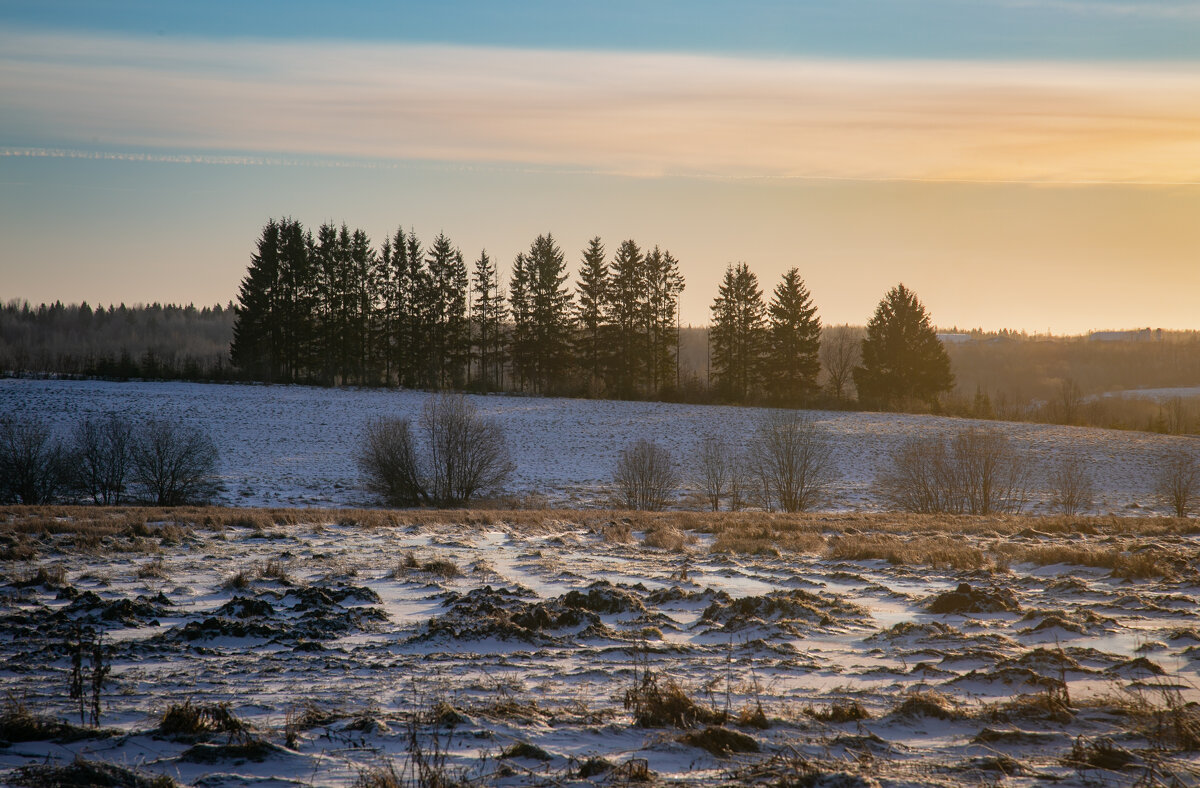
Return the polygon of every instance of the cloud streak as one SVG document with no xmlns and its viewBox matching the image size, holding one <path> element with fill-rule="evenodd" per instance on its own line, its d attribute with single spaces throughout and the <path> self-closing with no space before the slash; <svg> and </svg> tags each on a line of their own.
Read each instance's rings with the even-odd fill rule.
<svg viewBox="0 0 1200 788">
<path fill-rule="evenodd" d="M 1200 66 L 983 62 L 854 61 L 595 52 L 558 52 L 442 46 L 363 45 L 343 43 L 176 40 L 28 32 L 0 33 L 0 140 L 12 151 L 38 148 L 86 151 L 116 148 L 222 163 L 292 163 L 297 156 L 334 160 L 424 160 L 560 168 L 638 175 L 1065 182 L 1195 183 L 1200 180 Z"/>
</svg>

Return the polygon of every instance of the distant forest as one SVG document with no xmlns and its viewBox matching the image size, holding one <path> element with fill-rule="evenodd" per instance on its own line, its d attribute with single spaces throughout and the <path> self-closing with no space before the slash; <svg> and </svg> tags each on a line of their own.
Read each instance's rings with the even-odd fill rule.
<svg viewBox="0 0 1200 788">
<path fill-rule="evenodd" d="M 300 382 L 322 385 L 396 386 L 541 393 L 574 396 L 860 408 L 851 372 L 859 364 L 863 327 L 821 325 L 814 303 L 795 268 L 765 297 L 748 266 L 730 266 L 714 301 L 712 327 L 678 326 L 677 298 L 685 286 L 679 263 L 668 251 L 626 240 L 609 256 L 598 238 L 584 248 L 572 288 L 565 255 L 550 235 L 541 236 L 516 258 L 506 289 L 486 251 L 468 268 L 460 251 L 442 234 L 425 248 L 412 232 L 398 231 L 375 250 L 361 231 L 324 224 L 314 235 L 291 220 L 270 221 L 259 238 L 236 305 L 32 305 L 13 300 L 0 308 L 0 373 L 156 380 Z M 1200 432 L 1200 397 L 1168 398 L 1161 402 L 1101 396 L 1108 391 L 1200 386 L 1200 332 L 1141 332 L 1069 338 L 974 330 L 945 337 L 956 387 L 933 404 L 903 403 L 904 410 L 929 410 L 953 415 L 1187 433 Z"/>
</svg>

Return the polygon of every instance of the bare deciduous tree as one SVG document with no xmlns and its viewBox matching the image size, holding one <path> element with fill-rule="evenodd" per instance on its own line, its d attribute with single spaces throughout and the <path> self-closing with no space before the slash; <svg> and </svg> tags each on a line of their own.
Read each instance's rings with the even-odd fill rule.
<svg viewBox="0 0 1200 788">
<path fill-rule="evenodd" d="M 1155 487 L 1157 497 L 1177 517 L 1187 517 L 1193 508 L 1200 489 L 1200 464 L 1192 454 L 1181 448 L 1165 453 L 1159 461 Z"/>
<path fill-rule="evenodd" d="M 776 411 L 765 416 L 759 423 L 750 450 L 749 458 L 761 505 L 769 511 L 776 507 L 788 512 L 808 511 L 823 502 L 837 476 L 830 446 L 823 432 L 806 416 L 792 411 Z"/>
<path fill-rule="evenodd" d="M 861 360 L 861 343 L 865 332 L 861 327 L 845 325 L 823 327 L 819 355 L 825 373 L 827 389 L 839 400 L 848 399 L 849 389 L 853 381 L 852 372 Z"/>
<path fill-rule="evenodd" d="M 427 399 L 423 408 L 421 422 L 428 435 L 432 477 L 433 499 L 441 505 L 462 505 L 482 491 L 494 489 L 500 485 L 512 470 L 503 429 L 496 420 L 484 417 L 462 394 L 443 392 Z"/>
<path fill-rule="evenodd" d="M 130 455 L 133 438 L 133 427 L 128 419 L 115 413 L 110 413 L 102 417 L 88 417 L 77 424 L 72 433 L 71 459 L 74 469 L 75 485 L 79 491 L 88 496 L 98 505 L 119 505 L 124 494 L 130 469 Z"/>
<path fill-rule="evenodd" d="M 959 432 L 954 438 L 953 452 L 964 512 L 983 515 L 999 512 L 1019 512 L 1027 502 L 1030 476 L 1027 463 L 1016 455 L 1008 438 L 998 430 L 990 428 L 974 428 Z"/>
<path fill-rule="evenodd" d="M 665 508 L 678 483 L 678 478 L 668 451 L 654 441 L 640 439 L 621 450 L 614 473 L 614 480 L 620 500 L 626 507 L 639 510 L 660 511 Z"/>
<path fill-rule="evenodd" d="M 34 418 L 19 419 L 7 415 L 0 418 L 0 502 L 33 505 L 52 503 L 67 485 L 68 479 L 66 451 L 41 420 Z"/>
<path fill-rule="evenodd" d="M 200 429 L 181 426 L 169 421 L 154 419 L 143 424 L 134 431 L 130 449 L 130 477 L 145 498 L 161 506 L 173 506 L 206 501 L 216 490 L 216 473 L 217 451 L 211 439 Z"/>
<path fill-rule="evenodd" d="M 693 481 L 711 507 L 712 511 L 719 511 L 722 500 L 731 496 L 735 485 L 736 461 L 730 448 L 726 442 L 717 437 L 709 436 L 702 441 L 699 448 L 696 467 L 694 471 Z"/>
<path fill-rule="evenodd" d="M 1026 463 L 1016 454 L 1007 438 L 997 430 L 972 428 L 960 432 L 950 441 L 936 435 L 909 438 L 893 454 L 892 467 L 879 479 L 885 498 L 900 509 L 920 513 L 956 513 L 985 514 L 1020 511 L 1026 505 L 1030 478 Z"/>
<path fill-rule="evenodd" d="M 1079 454 L 1071 453 L 1058 462 L 1051 472 L 1049 478 L 1053 505 L 1064 514 L 1070 516 L 1077 514 L 1092 504 L 1094 495 L 1093 481 L 1089 473 L 1084 458 Z"/>
<path fill-rule="evenodd" d="M 384 501 L 393 506 L 413 506 L 431 503 L 419 463 L 410 420 L 406 418 L 383 417 L 367 422 L 356 463 L 366 480 L 366 488 L 382 497 Z"/>
<path fill-rule="evenodd" d="M 499 423 L 480 414 L 467 398 L 458 393 L 444 392 L 426 398 L 420 419 L 425 451 L 422 459 L 410 419 L 389 417 L 368 422 L 357 462 L 370 490 L 378 494 L 391 505 L 404 506 L 426 505 L 441 506 L 463 505 L 479 494 L 499 487 L 512 470 L 505 435 Z"/>
<path fill-rule="evenodd" d="M 893 453 L 891 467 L 879 478 L 884 498 L 901 510 L 918 513 L 937 513 L 961 511 L 953 463 L 947 449 L 945 440 L 937 436 L 908 437 Z"/>
</svg>

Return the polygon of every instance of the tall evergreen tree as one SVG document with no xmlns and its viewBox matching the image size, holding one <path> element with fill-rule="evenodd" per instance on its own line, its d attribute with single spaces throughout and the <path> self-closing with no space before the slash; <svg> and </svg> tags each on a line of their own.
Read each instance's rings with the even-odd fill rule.
<svg viewBox="0 0 1200 788">
<path fill-rule="evenodd" d="M 931 323 L 927 311 L 912 291 L 900 284 L 889 291 L 881 301 L 867 327 L 866 337 L 862 341 L 862 361 L 852 374 L 861 400 L 885 407 L 900 405 L 906 400 L 919 400 L 934 405 L 939 394 L 950 390 L 955 384 L 948 356 Z"/>
<path fill-rule="evenodd" d="M 429 296 L 430 318 L 427 328 L 427 338 L 434 366 L 435 385 L 439 388 L 456 388 L 462 386 L 465 367 L 469 355 L 470 341 L 467 307 L 468 273 L 462 254 L 443 233 L 439 233 L 428 250 L 426 260 L 430 289 Z"/>
<path fill-rule="evenodd" d="M 642 252 L 634 240 L 626 240 L 620 244 L 610 265 L 608 281 L 609 296 L 605 311 L 606 343 L 608 347 L 606 382 L 608 389 L 621 398 L 632 398 L 638 394 L 648 366 L 647 359 L 648 350 L 646 326 L 646 272 Z"/>
<path fill-rule="evenodd" d="M 728 266 L 717 296 L 712 306 L 712 325 L 709 333 L 712 358 L 712 370 L 722 396 L 733 401 L 747 401 L 761 386 L 763 361 L 767 338 L 765 319 L 765 309 L 757 279 L 745 263 Z"/>
<path fill-rule="evenodd" d="M 604 369 L 605 347 L 604 333 L 605 317 L 609 302 L 608 266 L 605 260 L 605 249 L 599 236 L 592 238 L 584 251 L 576 291 L 576 333 L 574 347 L 577 363 L 587 377 L 587 383 L 590 389 L 600 381 Z"/>
<path fill-rule="evenodd" d="M 274 308 L 279 317 L 274 322 L 277 326 L 277 347 L 282 348 L 281 369 L 284 380 L 295 382 L 309 378 L 308 349 L 314 335 L 313 313 L 315 298 L 309 250 L 303 228 L 299 221 L 286 219 L 280 223 L 279 262 L 279 295 Z"/>
<path fill-rule="evenodd" d="M 498 269 L 484 249 L 475 264 L 472 281 L 472 320 L 478 367 L 477 383 L 484 391 L 500 388 L 503 359 L 503 334 L 506 311 L 502 294 L 500 290 Z"/>
<path fill-rule="evenodd" d="M 527 254 L 520 254 L 515 262 L 510 294 L 513 322 L 512 356 L 521 378 L 532 383 L 537 391 L 550 392 L 563 382 L 570 357 L 572 297 L 566 285 L 565 256 L 549 233 L 534 240 Z"/>
<path fill-rule="evenodd" d="M 233 330 L 233 339 L 230 350 L 232 363 L 255 379 L 271 382 L 279 378 L 279 349 L 277 345 L 277 332 L 274 326 L 276 290 L 279 268 L 279 224 L 272 218 L 263 229 L 246 275 L 240 285 Z"/>
<path fill-rule="evenodd" d="M 818 389 L 817 378 L 820 371 L 820 344 L 821 326 L 811 295 L 800 276 L 797 268 L 790 268 L 774 291 L 772 300 L 768 307 L 769 327 L 769 350 L 766 362 L 766 377 L 771 394 L 778 403 L 794 406 L 804 404 Z"/>
<path fill-rule="evenodd" d="M 660 251 L 657 246 L 644 259 L 645 281 L 644 311 L 645 315 L 648 374 L 651 393 L 659 394 L 675 383 L 677 367 L 676 355 L 678 334 L 677 317 L 678 298 L 684 287 L 684 281 L 679 269 L 678 261 L 667 251 Z"/>
</svg>

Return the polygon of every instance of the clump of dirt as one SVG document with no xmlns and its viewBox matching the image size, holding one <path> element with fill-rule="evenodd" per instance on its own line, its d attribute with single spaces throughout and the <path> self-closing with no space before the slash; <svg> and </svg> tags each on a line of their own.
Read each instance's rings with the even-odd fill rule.
<svg viewBox="0 0 1200 788">
<path fill-rule="evenodd" d="M 4 708 L 0 713 L 0 742 L 13 743 L 44 741 L 69 742 L 92 738 L 108 738 L 115 734 L 113 730 L 81 727 L 46 715 L 35 713 L 10 697 Z"/>
<path fill-rule="evenodd" d="M 1014 612 L 1020 609 L 1015 595 L 1007 589 L 996 589 L 989 591 L 973 587 L 968 583 L 961 583 L 955 590 L 937 595 L 927 606 L 929 612 L 937 614 L 987 613 L 996 612 Z"/>
<path fill-rule="evenodd" d="M 833 627 L 859 623 L 870 615 L 865 608 L 830 594 L 816 594 L 798 589 L 793 589 L 726 601 L 715 601 L 706 608 L 701 616 L 701 623 L 720 624 L 722 629 L 736 631 L 752 626 L 771 624 L 794 634 L 804 627 Z"/>
<path fill-rule="evenodd" d="M 897 716 L 912 717 L 929 717 L 946 720 L 960 719 L 962 715 L 951 703 L 949 699 L 944 695 L 935 691 L 917 691 L 909 694 L 896 706 L 892 713 Z"/>
<path fill-rule="evenodd" d="M 569 608 L 585 610 L 602 614 L 611 614 L 627 612 L 645 612 L 646 608 L 640 599 L 628 591 L 617 587 L 604 579 L 588 585 L 586 593 L 574 590 L 561 597 L 562 604 Z"/>
<path fill-rule="evenodd" d="M 134 599 L 124 598 L 108 601 L 104 600 L 92 591 L 85 591 L 79 595 L 68 605 L 56 612 L 55 617 L 61 621 L 68 620 L 78 622 L 98 623 L 103 622 L 120 624 L 126 627 L 137 627 L 158 624 L 158 618 L 170 614 L 169 608 L 173 603 L 161 592 L 154 596 L 139 595 Z"/>
<path fill-rule="evenodd" d="M 1149 675 L 1158 676 L 1165 675 L 1165 670 L 1158 664 L 1144 657 L 1137 657 L 1120 663 L 1109 668 L 1105 672 L 1111 674 L 1131 678 L 1144 677 Z"/>
<path fill-rule="evenodd" d="M 1078 634 L 1093 634 L 1115 629 L 1116 621 L 1110 617 L 1102 616 L 1089 609 L 1078 608 L 1069 611 L 1061 610 L 1028 610 L 1021 621 L 1039 621 L 1034 625 L 1022 630 L 1019 634 L 1029 634 L 1056 629 Z"/>
<path fill-rule="evenodd" d="M 551 632 L 568 628 L 591 627 L 599 629 L 602 625 L 598 614 L 579 607 L 569 607 L 558 598 L 541 602 L 526 601 L 517 592 L 504 588 L 493 589 L 490 585 L 463 594 L 453 593 L 448 596 L 448 611 L 430 619 L 417 639 L 445 636 L 458 640 L 472 640 L 489 638 L 514 639 L 535 643 L 553 640 Z"/>
<path fill-rule="evenodd" d="M 547 751 L 540 747 L 525 741 L 519 741 L 503 749 L 499 758 L 519 758 L 536 760 L 544 762 L 552 760 L 552 756 Z"/>
<path fill-rule="evenodd" d="M 236 763 L 251 762 L 258 763 L 277 753 L 287 753 L 282 748 L 264 740 L 247 736 L 235 741 L 220 744 L 208 743 L 199 743 L 185 750 L 179 757 L 181 761 L 193 763 L 210 764 L 225 761 L 232 761 Z"/>
<path fill-rule="evenodd" d="M 679 741 L 694 747 L 703 749 L 717 757 L 722 757 L 737 753 L 756 753 L 761 751 L 758 741 L 752 736 L 721 726 L 709 726 L 701 731 L 690 732 L 680 737 Z"/>
<path fill-rule="evenodd" d="M 270 618 L 276 612 L 268 600 L 262 599 L 235 596 L 214 611 L 217 615 L 240 619 L 255 618 Z"/>
<path fill-rule="evenodd" d="M 78 759 L 67 765 L 38 764 L 21 767 L 8 777 L 9 784 L 23 788 L 175 788 L 178 784 L 167 775 L 149 776 L 117 765 Z"/>
<path fill-rule="evenodd" d="M 1133 753 L 1118 746 L 1112 739 L 1105 737 L 1089 740 L 1081 736 L 1074 741 L 1071 751 L 1064 759 L 1065 764 L 1073 767 L 1118 771 L 1136 763 L 1137 757 Z"/>
<path fill-rule="evenodd" d="M 723 603 L 728 604 L 732 598 L 725 591 L 706 588 L 702 591 L 686 590 L 675 585 L 669 588 L 653 590 L 646 595 L 646 603 L 656 605 L 677 601 L 688 602 Z"/>
<path fill-rule="evenodd" d="M 165 634 L 165 638 L 188 641 L 203 640 L 223 637 L 238 638 L 263 638 L 275 643 L 312 648 L 312 644 L 360 631 L 372 631 L 377 623 L 388 618 L 381 608 L 362 606 L 344 607 L 344 601 L 379 602 L 379 596 L 368 588 L 339 584 L 330 587 L 316 586 L 289 589 L 285 594 L 265 590 L 255 597 L 235 596 L 207 614 L 206 619 L 192 621 Z M 264 596 L 277 600 L 275 606 Z"/>
</svg>

